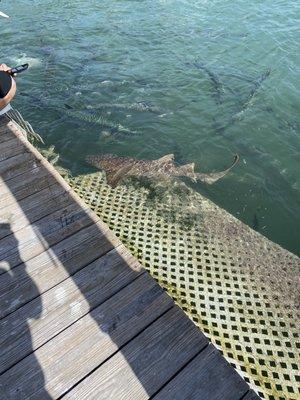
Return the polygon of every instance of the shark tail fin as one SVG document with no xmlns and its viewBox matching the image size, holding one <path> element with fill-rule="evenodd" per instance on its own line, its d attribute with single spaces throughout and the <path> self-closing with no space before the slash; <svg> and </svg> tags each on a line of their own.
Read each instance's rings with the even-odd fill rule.
<svg viewBox="0 0 300 400">
<path fill-rule="evenodd" d="M 234 159 L 232 164 L 229 168 L 229 170 L 233 168 L 239 161 L 240 158 L 238 154 L 235 154 Z"/>
<path fill-rule="evenodd" d="M 238 154 L 235 154 L 232 164 L 225 170 L 223 172 L 227 173 L 228 172 L 239 162 L 239 158 L 240 158 Z"/>
<path fill-rule="evenodd" d="M 205 173 L 195 173 L 195 178 L 200 181 L 211 185 L 223 177 L 238 163 L 239 159 L 239 155 L 237 154 L 236 154 L 232 163 L 228 168 L 222 171 L 217 172 Z"/>
</svg>

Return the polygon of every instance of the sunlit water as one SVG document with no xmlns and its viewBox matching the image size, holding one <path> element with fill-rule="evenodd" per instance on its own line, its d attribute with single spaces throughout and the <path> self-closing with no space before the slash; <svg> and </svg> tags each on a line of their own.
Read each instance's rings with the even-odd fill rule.
<svg viewBox="0 0 300 400">
<path fill-rule="evenodd" d="M 179 163 L 195 162 L 199 171 L 221 170 L 229 165 L 237 152 L 242 160 L 230 174 L 212 186 L 190 183 L 192 187 L 268 237 L 294 252 L 300 253 L 299 233 L 300 229 L 300 190 L 299 41 L 299 3 L 292 1 L 257 0 L 251 1 L 207 0 L 138 0 L 43 1 L 19 0 L 16 2 L 1 1 L 1 10 L 12 16 L 8 21 L 1 17 L 1 61 L 14 65 L 28 61 L 32 67 L 18 79 L 19 93 L 14 104 L 42 136 L 47 144 L 54 144 L 64 163 L 75 175 L 89 171 L 83 160 L 87 154 L 108 153 L 152 159 L 173 152 Z M 119 133 L 96 120 L 101 116 L 113 124 L 119 124 L 138 135 Z"/>
</svg>

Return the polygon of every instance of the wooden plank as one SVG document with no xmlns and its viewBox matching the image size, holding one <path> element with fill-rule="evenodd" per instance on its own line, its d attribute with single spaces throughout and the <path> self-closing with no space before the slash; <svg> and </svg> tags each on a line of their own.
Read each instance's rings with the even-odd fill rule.
<svg viewBox="0 0 300 400">
<path fill-rule="evenodd" d="M 118 350 L 122 346 L 173 305 L 173 301 L 154 281 L 147 273 L 143 275 L 67 329 L 9 370 L 0 379 L 0 391 L 5 399 L 15 399 L 16 394 L 22 398 L 42 398 L 45 387 L 51 398 L 58 398 Z M 38 359 L 43 368 L 43 377 L 34 367 L 34 358 Z"/>
<path fill-rule="evenodd" d="M 0 178 L 4 181 L 6 181 L 22 174 L 26 171 L 35 168 L 38 164 L 39 161 L 29 152 L 25 152 L 23 153 L 5 160 L 0 163 Z"/>
<path fill-rule="evenodd" d="M 116 354 L 80 383 L 63 398 L 68 399 L 93 399 L 134 400 L 148 399 L 157 391 L 179 370 L 208 343 L 207 339 L 177 306 L 170 310 L 125 346 Z"/>
<path fill-rule="evenodd" d="M 13 137 L 11 131 L 10 133 L 8 129 L 7 132 L 1 133 L 0 134 L 0 144 L 1 146 L 7 142 L 8 141 L 12 140 Z"/>
<path fill-rule="evenodd" d="M 2 124 L 0 128 L 0 143 L 6 141 L 6 140 L 5 136 L 14 137 L 21 137 L 27 140 L 27 134 L 24 129 L 20 127 L 20 125 L 16 122 L 11 120 L 10 118 L 6 117 L 6 119 L 2 118 Z"/>
<path fill-rule="evenodd" d="M 198 355 L 153 398 L 156 400 L 180 400 L 184 399 L 197 400 L 199 399 L 204 400 L 240 400 L 250 388 L 246 383 L 230 365 L 213 345 L 210 344 Z"/>
<path fill-rule="evenodd" d="M 11 130 L 7 125 L 7 123 L 8 119 L 0 117 L 0 143 L 1 145 L 6 142 L 10 140 L 15 137 L 15 136 Z"/>
<path fill-rule="evenodd" d="M 0 374 L 14 364 L 89 312 L 89 311 L 102 303 L 142 273 L 143 271 L 140 265 L 128 251 L 122 245 L 107 254 L 86 267 L 73 276 L 27 304 L 8 316 L 0 322 L 1 329 L 0 344 Z"/>
<path fill-rule="evenodd" d="M 12 139 L 1 144 L 0 161 L 0 163 L 7 159 L 23 153 L 26 151 L 23 144 L 21 143 L 19 139 L 15 138 Z"/>
<path fill-rule="evenodd" d="M 50 247 L 83 228 L 90 225 L 94 222 L 91 218 L 91 212 L 88 208 L 83 209 L 76 203 L 71 204 L 55 212 L 20 230 L 15 233 L 5 237 L 0 242 L 0 260 L 5 261 L 9 266 L 10 270 L 21 263 L 26 262 L 46 250 Z M 0 269 L 0 275 L 6 271 Z"/>
<path fill-rule="evenodd" d="M 5 131 L 7 128 L 7 123 L 9 122 L 9 118 L 5 115 L 1 115 L 3 116 L 0 116 L 0 136 L 3 133 L 5 133 Z"/>
<path fill-rule="evenodd" d="M 82 268 L 109 251 L 120 243 L 104 224 L 100 221 L 98 224 L 94 224 L 83 229 L 55 245 L 48 250 L 28 261 L 17 266 L 11 271 L 3 273 L 0 280 L 0 319 L 16 310 L 34 298 L 40 295 L 78 271 Z"/>
<path fill-rule="evenodd" d="M 12 157 L 0 163 L 0 178 L 4 181 L 6 181 L 24 173 L 26 171 L 34 168 L 38 166 L 39 161 L 30 153 L 24 153 L 17 156 Z"/>
<path fill-rule="evenodd" d="M 12 202 L 19 201 L 52 185 L 56 182 L 55 178 L 51 175 L 49 173 L 45 167 L 38 165 L 37 167 L 23 173 L 23 174 L 11 179 L 5 183 L 0 181 L 0 209 L 6 207 L 12 203 Z"/>
<path fill-rule="evenodd" d="M 9 206 L 0 209 L 0 239 L 4 238 L 7 234 L 6 230 L 1 229 L 1 223 L 10 223 L 11 231 L 15 232 L 29 225 L 34 223 L 38 220 L 66 206 L 71 204 L 73 200 L 67 191 L 59 184 L 55 184 L 18 202 L 11 203 Z"/>
</svg>

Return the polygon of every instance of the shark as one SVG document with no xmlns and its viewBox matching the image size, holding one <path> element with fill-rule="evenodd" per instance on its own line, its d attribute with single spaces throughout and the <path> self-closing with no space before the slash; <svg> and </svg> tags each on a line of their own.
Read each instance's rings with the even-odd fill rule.
<svg viewBox="0 0 300 400">
<path fill-rule="evenodd" d="M 226 175 L 239 161 L 239 156 L 235 155 L 232 163 L 229 167 L 222 171 L 205 173 L 195 172 L 195 163 L 190 163 L 183 165 L 176 165 L 174 159 L 174 154 L 168 154 L 158 159 L 151 160 L 139 159 L 132 157 L 121 157 L 111 154 L 105 154 L 103 155 L 88 155 L 86 158 L 86 162 L 94 167 L 105 171 L 107 182 L 110 186 L 115 187 L 124 179 L 128 177 L 144 178 L 160 180 L 170 180 L 176 178 L 188 178 L 195 182 L 199 181 L 211 185 Z"/>
</svg>

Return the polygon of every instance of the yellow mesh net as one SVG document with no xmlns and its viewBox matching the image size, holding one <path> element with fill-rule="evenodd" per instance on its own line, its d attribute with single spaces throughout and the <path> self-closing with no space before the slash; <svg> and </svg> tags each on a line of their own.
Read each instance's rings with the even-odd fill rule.
<svg viewBox="0 0 300 400">
<path fill-rule="evenodd" d="M 159 186 L 122 185 L 114 189 L 107 185 L 103 174 L 99 172 L 69 179 L 71 186 L 110 227 L 131 250 L 159 283 L 174 299 L 177 303 L 223 353 L 262 398 L 280 400 L 299 399 L 299 310 L 299 258 L 271 242 L 199 194 L 190 190 L 183 184 L 175 184 L 171 191 Z"/>
</svg>

